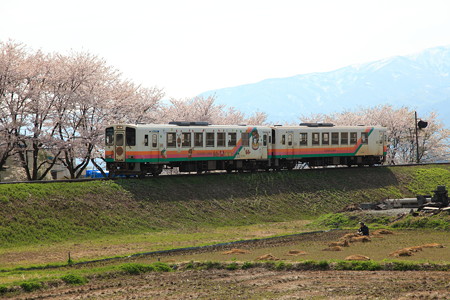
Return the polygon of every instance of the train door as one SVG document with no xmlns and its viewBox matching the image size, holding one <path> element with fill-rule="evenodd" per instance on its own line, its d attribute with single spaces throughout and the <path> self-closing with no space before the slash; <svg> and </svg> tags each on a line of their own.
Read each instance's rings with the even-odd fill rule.
<svg viewBox="0 0 450 300">
<path fill-rule="evenodd" d="M 263 132 L 262 140 L 261 151 L 261 159 L 267 159 L 268 157 L 269 138 L 269 133 L 267 132 Z"/>
<path fill-rule="evenodd" d="M 379 130 L 379 136 L 376 141 L 376 155 L 384 155 L 385 148 L 386 142 L 386 135 L 384 131 L 383 130 Z M 374 135 L 376 136 L 375 133 Z"/>
<path fill-rule="evenodd" d="M 114 150 L 115 156 L 115 161 L 121 162 L 125 161 L 126 154 L 125 139 L 125 133 L 123 129 L 118 128 L 116 129 L 115 138 L 115 152 Z"/>
<path fill-rule="evenodd" d="M 159 156 L 160 152 L 159 147 L 159 131 L 153 131 L 151 132 L 150 133 L 150 140 L 151 156 L 152 162 L 157 163 L 159 162 Z"/>
<path fill-rule="evenodd" d="M 294 148 L 293 138 L 293 134 L 292 132 L 288 132 L 287 135 L 286 148 L 287 146 L 287 158 L 290 159 L 291 159 L 294 154 L 293 148 Z"/>
</svg>

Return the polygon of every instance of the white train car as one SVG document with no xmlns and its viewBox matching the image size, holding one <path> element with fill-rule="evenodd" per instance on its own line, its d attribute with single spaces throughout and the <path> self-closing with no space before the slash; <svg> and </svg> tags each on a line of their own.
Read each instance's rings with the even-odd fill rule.
<svg viewBox="0 0 450 300">
<path fill-rule="evenodd" d="M 311 166 L 346 165 L 371 165 L 384 163 L 386 154 L 386 128 L 377 126 L 336 126 L 324 123 L 305 123 L 298 126 L 282 126 L 210 125 L 205 122 L 173 122 L 169 124 L 116 124 L 106 128 L 106 139 L 105 158 L 108 170 L 113 174 L 134 175 L 160 174 L 164 168 L 178 168 L 182 172 L 201 172 L 213 170 L 239 171 L 265 169 L 291 169 L 300 163 Z"/>
<path fill-rule="evenodd" d="M 386 154 L 386 128 L 378 126 L 337 126 L 327 123 L 303 123 L 298 126 L 280 126 L 274 127 L 272 135 L 273 147 L 271 156 L 273 160 L 272 165 L 282 168 L 292 169 L 297 163 L 305 163 L 311 166 L 344 165 L 369 165 L 380 164 L 384 162 Z"/>
<path fill-rule="evenodd" d="M 172 122 L 168 124 L 118 124 L 110 126 L 105 130 L 106 138 L 105 159 L 107 163 L 107 167 L 113 174 L 140 175 L 152 174 L 156 175 L 160 174 L 164 167 L 178 167 L 181 172 L 200 172 L 212 170 L 226 170 L 230 172 L 234 170 L 252 170 L 265 167 L 268 161 L 268 154 L 271 147 L 270 139 L 271 128 L 266 126 L 230 125 L 210 125 L 205 122 Z"/>
</svg>

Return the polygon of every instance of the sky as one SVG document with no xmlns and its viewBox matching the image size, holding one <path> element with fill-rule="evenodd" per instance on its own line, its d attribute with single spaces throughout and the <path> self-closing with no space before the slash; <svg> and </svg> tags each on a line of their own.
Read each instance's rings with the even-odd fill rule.
<svg viewBox="0 0 450 300">
<path fill-rule="evenodd" d="M 450 45 L 450 1 L 444 0 L 380 0 L 376 1 L 318 0 L 159 0 L 76 0 L 0 0 L 0 41 L 12 40 L 23 43 L 32 49 L 68 54 L 72 51 L 82 51 L 91 53 L 105 59 L 108 64 L 121 71 L 124 77 L 145 87 L 158 87 L 164 90 L 167 98 L 189 98 L 209 90 L 257 82 L 269 78 L 280 78 L 309 73 L 330 71 L 353 64 L 363 63 L 398 55 L 412 54 L 431 47 Z"/>
</svg>

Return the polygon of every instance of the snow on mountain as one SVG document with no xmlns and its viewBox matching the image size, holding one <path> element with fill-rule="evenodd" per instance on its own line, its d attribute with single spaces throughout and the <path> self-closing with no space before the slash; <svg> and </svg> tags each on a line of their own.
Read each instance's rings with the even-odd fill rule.
<svg viewBox="0 0 450 300">
<path fill-rule="evenodd" d="M 217 103 L 235 107 L 249 114 L 255 111 L 260 111 L 268 113 L 270 122 L 297 122 L 300 116 L 315 113 L 329 113 L 355 109 L 383 104 L 391 104 L 397 107 L 407 106 L 417 110 L 420 115 L 436 110 L 449 128 L 450 125 L 450 46 L 429 49 L 413 55 L 393 57 L 364 64 L 353 65 L 329 72 L 304 74 L 285 78 L 274 78 L 255 83 L 204 92 L 201 96 L 216 95 Z"/>
</svg>

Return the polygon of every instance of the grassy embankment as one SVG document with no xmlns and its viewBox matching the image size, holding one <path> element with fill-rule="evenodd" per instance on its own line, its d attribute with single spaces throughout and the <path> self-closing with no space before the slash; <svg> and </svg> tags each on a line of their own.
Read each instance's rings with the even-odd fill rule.
<svg viewBox="0 0 450 300">
<path fill-rule="evenodd" d="M 17 259 L 17 255 L 27 256 L 33 251 L 42 251 L 46 263 L 66 264 L 66 257 L 55 259 L 48 254 L 60 250 L 57 245 L 70 244 L 69 250 L 85 243 L 87 248 L 107 248 L 120 241 L 120 246 L 136 243 L 142 238 L 156 245 L 146 246 L 142 251 L 165 249 L 169 247 L 184 247 L 258 236 L 255 231 L 266 231 L 272 235 L 305 230 L 303 220 L 322 216 L 316 224 L 326 226 L 354 226 L 358 220 L 351 215 L 330 214 L 323 217 L 324 214 L 337 212 L 349 204 L 379 201 L 387 198 L 412 197 L 418 194 L 429 194 L 439 185 L 450 186 L 450 166 L 445 165 L 415 167 L 334 169 L 309 171 L 207 176 L 169 177 L 141 180 L 125 180 L 96 182 L 0 185 L 0 253 L 5 259 L 0 265 L 4 268 L 13 268 L 2 276 L 2 284 L 22 285 L 14 275 L 9 279 L 9 274 L 21 272 L 14 264 L 5 263 L 11 257 L 25 265 L 30 265 L 29 258 Z M 397 227 L 423 227 L 449 229 L 449 214 L 442 214 L 433 218 L 411 218 L 395 223 Z M 22 273 L 21 277 L 41 281 L 52 280 L 75 270 L 47 270 Z M 80 272 L 81 276 L 112 271 L 118 265 L 112 265 L 103 270 L 93 267 Z M 100 257 L 105 254 L 93 252 L 85 256 L 86 259 Z M 139 252 L 138 248 L 130 248 L 128 252 Z M 380 223 L 380 218 L 372 221 Z"/>
<path fill-rule="evenodd" d="M 126 180 L 68 183 L 0 185 L 0 247 L 40 244 L 70 240 L 84 240 L 107 235 L 128 234 L 169 230 L 190 230 L 202 227 L 238 226 L 270 222 L 289 221 L 315 217 L 323 214 L 337 212 L 350 203 L 370 202 L 397 197 L 411 197 L 417 194 L 431 194 L 438 184 L 450 186 L 450 165 L 385 168 L 336 169 L 294 172 L 264 173 L 232 175 L 171 177 L 141 180 Z"/>
</svg>

